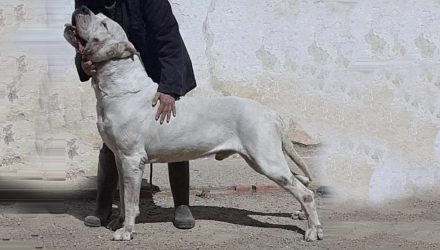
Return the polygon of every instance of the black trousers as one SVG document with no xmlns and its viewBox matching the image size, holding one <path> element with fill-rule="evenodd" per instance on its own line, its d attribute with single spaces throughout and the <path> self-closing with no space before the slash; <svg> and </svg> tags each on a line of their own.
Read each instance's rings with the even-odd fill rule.
<svg viewBox="0 0 440 250">
<path fill-rule="evenodd" d="M 114 195 L 117 187 L 118 179 L 118 174 L 116 166 L 115 157 L 112 151 L 104 144 L 99 154 L 98 172 L 97 193 L 97 213 L 108 211 L 111 207 Z M 176 207 L 180 205 L 189 205 L 189 164 L 188 160 L 183 162 L 168 163 L 169 178 L 175 206 Z"/>
</svg>

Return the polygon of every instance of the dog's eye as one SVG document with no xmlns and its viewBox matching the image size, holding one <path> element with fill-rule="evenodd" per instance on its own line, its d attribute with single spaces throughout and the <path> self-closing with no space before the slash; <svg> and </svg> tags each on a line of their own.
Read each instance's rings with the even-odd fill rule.
<svg viewBox="0 0 440 250">
<path fill-rule="evenodd" d="M 99 42 L 100 40 L 97 38 L 96 38 L 91 39 L 95 42 Z"/>
<path fill-rule="evenodd" d="M 107 24 L 104 22 L 100 23 L 104 26 L 104 28 L 108 30 Z"/>
</svg>

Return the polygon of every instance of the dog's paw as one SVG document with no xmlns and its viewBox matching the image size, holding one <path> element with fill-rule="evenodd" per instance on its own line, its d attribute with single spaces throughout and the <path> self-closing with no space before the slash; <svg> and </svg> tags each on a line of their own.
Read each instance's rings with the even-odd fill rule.
<svg viewBox="0 0 440 250">
<path fill-rule="evenodd" d="M 323 230 L 321 225 L 317 225 L 317 226 L 307 229 L 305 233 L 305 241 L 309 242 L 318 240 L 322 240 L 323 238 Z"/>
<path fill-rule="evenodd" d="M 113 240 L 116 241 L 129 241 L 133 238 L 133 234 L 134 232 L 125 228 L 121 228 L 117 230 L 116 230 L 113 235 Z"/>
<path fill-rule="evenodd" d="M 306 220 L 307 218 L 307 217 L 304 211 L 302 210 L 297 210 L 299 211 L 295 211 L 291 216 L 292 219 L 297 220 Z"/>
<path fill-rule="evenodd" d="M 121 228 L 122 228 L 124 219 L 120 217 L 117 217 L 115 218 L 108 223 L 107 228 L 113 231 L 115 231 Z"/>
</svg>

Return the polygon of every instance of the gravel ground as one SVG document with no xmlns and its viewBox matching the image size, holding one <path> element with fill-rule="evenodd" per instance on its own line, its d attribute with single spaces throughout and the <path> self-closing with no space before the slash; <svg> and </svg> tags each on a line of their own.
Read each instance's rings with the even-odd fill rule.
<svg viewBox="0 0 440 250">
<path fill-rule="evenodd" d="M 309 243 L 303 241 L 305 222 L 291 219 L 289 214 L 300 207 L 289 194 L 282 192 L 233 195 L 212 195 L 205 197 L 192 196 L 192 211 L 197 220 L 196 227 L 190 230 L 183 231 L 174 228 L 171 222 L 173 214 L 172 201 L 169 196 L 158 193 L 153 197 L 143 197 L 141 204 L 141 215 L 138 219 L 135 238 L 130 242 L 111 242 L 112 232 L 104 228 L 88 228 L 83 225 L 83 219 L 94 206 L 94 202 L 87 200 L 55 201 L 50 203 L 28 202 L 0 202 L 0 249 L 176 249 L 391 249 L 440 249 L 440 202 L 413 200 L 377 208 L 350 208 L 353 204 L 338 204 L 331 198 L 318 198 L 319 214 L 324 227 L 325 238 L 321 241 Z"/>
</svg>

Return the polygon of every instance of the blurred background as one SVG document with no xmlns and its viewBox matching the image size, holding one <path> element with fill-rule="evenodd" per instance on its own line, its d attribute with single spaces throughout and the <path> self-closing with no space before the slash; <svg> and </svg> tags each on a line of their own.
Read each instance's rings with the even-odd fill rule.
<svg viewBox="0 0 440 250">
<path fill-rule="evenodd" d="M 317 1 L 295 0 L 221 0 L 197 1 L 171 0 L 172 6 L 191 57 L 198 82 L 198 88 L 189 95 L 196 96 L 241 96 L 259 101 L 278 111 L 292 126 L 292 134 L 307 134 L 306 138 L 295 138 L 304 145 L 320 145 L 306 157 L 319 184 L 333 187 L 340 199 L 377 203 L 416 196 L 425 198 L 440 192 L 440 32 L 440 1 L 393 0 L 387 1 L 329 0 Z M 74 6 L 74 0 L 1 0 L 0 8 L 0 176 L 73 182 L 79 178 L 95 175 L 101 140 L 97 132 L 94 94 L 89 82 L 80 83 L 74 65 L 74 51 L 62 36 L 64 22 L 69 22 Z M 193 163 L 192 174 L 194 181 L 205 179 L 223 187 L 228 177 L 235 178 L 238 171 L 244 171 L 242 176 L 251 176 L 234 182 L 269 182 L 255 174 L 241 163 L 233 163 L 239 166 L 212 175 L 204 165 L 210 168 L 217 164 L 205 159 Z M 165 183 L 167 178 L 165 168 L 158 168 L 157 178 Z"/>
</svg>

